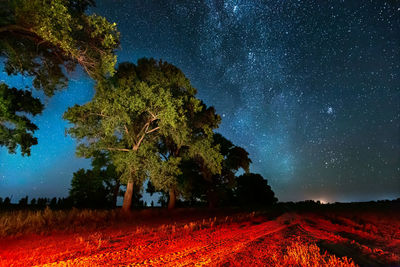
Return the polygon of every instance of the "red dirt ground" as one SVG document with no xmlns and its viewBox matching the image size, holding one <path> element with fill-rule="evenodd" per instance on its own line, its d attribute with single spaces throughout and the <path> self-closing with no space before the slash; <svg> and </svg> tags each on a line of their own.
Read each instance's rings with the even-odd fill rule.
<svg viewBox="0 0 400 267">
<path fill-rule="evenodd" d="M 272 219 L 260 215 L 232 216 L 217 218 L 206 218 L 191 222 L 184 221 L 146 226 L 131 225 L 127 224 L 98 230 L 83 231 L 67 234 L 58 232 L 48 236 L 30 235 L 0 239 L 0 266 L 30 266 L 34 265 L 53 266 L 79 265 L 84 266 L 112 265 L 149 266 L 197 266 L 201 265 L 222 266 L 283 266 L 294 263 L 288 258 L 289 246 L 304 244 L 317 244 L 320 249 L 321 257 L 335 255 L 339 258 L 345 256 L 353 259 L 356 264 L 370 266 L 393 266 L 400 265 L 400 220 L 389 220 L 390 215 L 341 213 L 312 213 L 308 212 L 298 213 L 290 212 Z M 312 259 L 307 259 L 311 265 Z"/>
</svg>

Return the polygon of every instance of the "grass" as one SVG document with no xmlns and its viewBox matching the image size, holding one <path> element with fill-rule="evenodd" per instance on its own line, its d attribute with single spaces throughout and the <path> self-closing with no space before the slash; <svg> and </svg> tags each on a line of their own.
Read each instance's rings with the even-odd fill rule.
<svg viewBox="0 0 400 267">
<path fill-rule="evenodd" d="M 86 209 L 80 210 L 74 208 L 70 210 L 52 210 L 47 207 L 47 209 L 35 211 L 26 210 L 12 211 L 5 211 L 0 213 L 0 237 L 12 236 L 16 236 L 33 233 L 36 234 L 47 234 L 57 230 L 66 231 L 72 231 L 83 227 L 86 229 L 91 229 L 107 225 L 118 220 L 121 216 L 118 210 L 90 210 Z"/>
<path fill-rule="evenodd" d="M 130 216 L 123 215 L 118 210 L 80 210 L 76 209 L 60 211 L 48 209 L 38 211 L 8 211 L 0 213 L 0 245 L 7 249 L 0 250 L 0 264 L 6 266 L 16 261 L 28 265 L 46 264 L 50 262 L 62 264 L 67 262 L 71 264 L 114 265 L 133 263 L 144 264 L 149 260 L 151 264 L 209 264 L 214 261 L 223 266 L 355 266 L 358 265 L 397 266 L 400 262 L 400 238 L 398 230 L 400 226 L 400 217 L 391 209 L 355 211 L 329 209 L 317 211 L 281 212 L 278 208 L 253 212 L 238 210 L 179 209 L 172 211 L 156 208 L 133 211 Z M 30 233 L 45 235 L 43 237 L 29 236 Z"/>
<path fill-rule="evenodd" d="M 39 234 L 43 235 L 50 234 L 55 231 L 60 231 L 67 232 L 83 230 L 93 230 L 104 227 L 109 227 L 117 224 L 128 223 L 131 225 L 137 225 L 137 232 L 153 231 L 161 226 L 161 230 L 169 230 L 177 225 L 170 222 L 179 220 L 185 232 L 189 232 L 204 228 L 209 228 L 221 224 L 234 221 L 237 222 L 245 221 L 253 217 L 259 213 L 254 212 L 250 213 L 244 212 L 239 213 L 233 212 L 228 212 L 228 217 L 220 212 L 211 218 L 204 219 L 204 212 L 196 210 L 184 209 L 180 210 L 168 211 L 161 209 L 150 209 L 132 212 L 130 215 L 123 214 L 119 209 L 105 210 L 78 209 L 74 208 L 70 210 L 53 210 L 48 207 L 46 209 L 34 211 L 30 210 L 4 211 L 0 212 L 0 237 L 15 236 L 20 236 L 26 234 Z M 156 218 L 151 224 L 151 218 Z M 195 218 L 202 218 L 197 220 Z"/>
<path fill-rule="evenodd" d="M 283 258 L 282 266 L 290 266 L 313 267 L 325 266 L 328 267 L 352 267 L 357 266 L 353 261 L 345 256 L 340 258 L 335 256 L 336 255 L 331 255 L 326 252 L 322 254 L 319 247 L 315 243 L 309 244 L 304 242 L 300 241 L 293 242 L 290 246 L 287 247 L 287 251 Z"/>
</svg>

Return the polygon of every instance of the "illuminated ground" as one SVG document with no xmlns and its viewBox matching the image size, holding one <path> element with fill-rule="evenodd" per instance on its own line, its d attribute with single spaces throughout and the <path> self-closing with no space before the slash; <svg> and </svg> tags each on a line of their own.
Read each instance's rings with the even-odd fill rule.
<svg viewBox="0 0 400 267">
<path fill-rule="evenodd" d="M 49 236 L 28 235 L 4 238 L 0 241 L 0 266 L 53 265 L 83 265 L 87 266 L 104 265 L 146 265 L 157 266 L 208 265 L 219 266 L 223 265 L 246 266 L 257 265 L 282 266 L 304 262 L 301 255 L 303 249 L 315 254 L 305 260 L 305 265 L 315 263 L 322 259 L 336 256 L 335 260 L 346 266 L 349 261 L 339 258 L 346 256 L 359 265 L 375 266 L 400 265 L 400 221 L 390 214 L 357 213 L 356 215 L 350 212 L 334 213 L 287 212 L 273 219 L 255 214 L 224 216 L 216 218 L 205 217 L 190 222 L 178 219 L 173 223 L 153 224 L 153 226 L 127 225 L 87 231 L 80 231 L 68 234 L 58 232 Z M 330 259 L 331 265 L 339 265 Z M 309 246 L 315 243 L 318 247 Z"/>
</svg>

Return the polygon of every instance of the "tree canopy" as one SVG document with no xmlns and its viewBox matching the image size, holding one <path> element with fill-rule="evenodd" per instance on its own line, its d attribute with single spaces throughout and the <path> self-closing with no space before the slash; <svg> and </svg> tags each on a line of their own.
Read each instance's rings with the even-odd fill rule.
<svg viewBox="0 0 400 267">
<path fill-rule="evenodd" d="M 15 153 L 19 145 L 22 155 L 30 155 L 32 145 L 37 144 L 37 139 L 33 135 L 37 127 L 31 120 L 33 116 L 40 114 L 44 107 L 40 100 L 32 96 L 32 90 L 42 90 L 47 97 L 53 96 L 56 91 L 66 87 L 68 83 L 68 73 L 80 65 L 88 75 L 96 81 L 95 95 L 91 101 L 83 105 L 76 105 L 66 111 L 63 117 L 71 123 L 68 133 L 78 140 L 77 156 L 92 158 L 92 170 L 80 170 L 74 174 L 70 193 L 72 198 L 81 202 L 79 206 L 92 206 L 102 199 L 115 203 L 121 182 L 127 185 L 123 206 L 124 210 L 129 210 L 134 192 L 140 192 L 143 182 L 148 178 L 153 191 L 169 192 L 169 206 L 173 207 L 177 196 L 194 199 L 207 199 L 212 207 L 224 193 L 232 198 L 240 196 L 246 202 L 268 203 L 276 200 L 266 181 L 259 175 L 248 174 L 251 161 L 246 150 L 235 145 L 224 137 L 214 132 L 222 120 L 213 107 L 209 107 L 195 96 L 197 92 L 180 69 L 166 62 L 143 58 L 136 63 L 120 63 L 115 70 L 117 59 L 114 51 L 119 45 L 119 34 L 115 24 L 96 14 L 88 14 L 88 7 L 95 5 L 93 0 L 0 0 L 0 57 L 7 75 L 22 75 L 32 78 L 32 88 L 17 89 L 0 82 L 0 146 L 5 146 L 10 153 Z M 253 189 L 260 194 L 260 198 L 254 199 L 251 193 Z M 237 179 L 236 174 L 241 169 L 246 173 Z"/>
<path fill-rule="evenodd" d="M 177 182 L 176 178 L 181 172 L 179 167 L 182 157 L 170 150 L 166 151 L 159 148 L 167 144 L 173 144 L 175 148 L 187 147 L 187 154 L 203 158 L 214 172 L 220 171 L 218 157 L 214 155 L 218 148 L 212 146 L 212 139 L 197 138 L 190 126 L 190 119 L 203 108 L 201 101 L 195 97 L 196 91 L 191 85 L 189 81 L 179 69 L 168 63 L 151 59 L 139 59 L 137 65 L 130 63 L 120 63 L 114 76 L 97 84 L 96 94 L 91 102 L 81 106 L 77 105 L 71 108 L 65 113 L 64 118 L 74 125 L 68 130 L 71 135 L 79 140 L 78 155 L 86 157 L 90 157 L 99 151 L 108 151 L 114 164 L 121 175 L 121 181 L 127 184 L 127 192 L 125 196 L 129 201 L 129 192 L 135 183 L 141 185 L 148 176 L 153 184 L 158 190 L 167 190 L 176 186 Z M 204 131 L 211 131 L 204 127 Z M 217 161 L 212 164 L 211 159 Z"/>
<path fill-rule="evenodd" d="M 32 87 L 38 90 L 43 90 L 47 96 L 51 96 L 58 90 L 66 87 L 68 83 L 66 72 L 73 71 L 78 63 L 92 78 L 99 80 L 113 74 L 116 58 L 114 51 L 119 45 L 119 33 L 116 28 L 116 24 L 108 22 L 105 18 L 94 14 L 87 14 L 86 10 L 90 6 L 95 4 L 93 0 L 4 0 L 0 4 L 0 57 L 3 61 L 5 70 L 8 75 L 22 75 L 33 78 Z M 0 144 L 8 147 L 10 152 L 15 152 L 14 144 L 21 145 L 22 155 L 29 155 L 29 148 L 38 142 L 32 136 L 34 128 L 32 122 L 25 120 L 30 126 L 18 128 L 20 135 L 5 133 L 0 134 Z M 40 114 L 29 112 L 30 106 L 38 106 L 38 101 L 19 90 L 9 88 L 2 85 L 3 97 L 0 101 L 7 102 L 4 96 L 15 99 L 14 102 L 23 105 L 19 108 L 33 115 Z M 5 127 L 12 123 L 3 115 L 0 120 L 4 132 L 9 132 L 13 127 Z M 12 110 L 2 109 L 3 114 L 12 112 Z M 7 104 L 2 104 L 3 108 L 7 108 Z M 20 140 L 23 135 L 26 142 Z"/>
<path fill-rule="evenodd" d="M 74 205 L 81 207 L 105 207 L 116 206 L 117 198 L 120 192 L 120 187 L 119 174 L 111 161 L 108 153 L 104 153 L 98 152 L 92 158 L 92 169 L 87 170 L 81 169 L 73 174 L 73 178 L 71 182 L 70 197 Z"/>
<path fill-rule="evenodd" d="M 223 202 L 229 205 L 229 203 L 233 198 L 233 193 L 232 191 L 236 185 L 236 174 L 240 168 L 245 172 L 249 172 L 250 163 L 251 163 L 248 152 L 244 149 L 234 144 L 219 133 L 214 133 L 212 137 L 213 146 L 216 146 L 220 148 L 220 154 L 222 158 L 221 169 L 221 173 L 209 173 L 208 169 L 203 167 L 201 161 L 189 159 L 182 164 L 183 173 L 181 179 L 181 184 L 182 190 L 186 199 L 205 201 L 209 202 L 209 206 L 213 207 Z"/>
<path fill-rule="evenodd" d="M 82 207 L 92 208 L 97 207 L 111 206 L 111 200 L 109 196 L 109 191 L 106 187 L 104 183 L 105 173 L 101 171 L 79 169 L 78 171 L 74 173 L 71 183 L 71 188 L 69 192 L 69 195 L 75 206 Z"/>
<path fill-rule="evenodd" d="M 33 86 L 37 89 L 42 89 L 48 95 L 52 95 L 55 90 L 66 86 L 67 79 L 64 74 L 63 67 L 67 70 L 73 70 L 77 64 L 81 65 L 89 75 L 96 79 L 114 73 L 114 67 L 116 63 L 116 56 L 113 51 L 119 46 L 119 33 L 116 28 L 116 24 L 108 22 L 105 18 L 94 14 L 89 15 L 85 12 L 88 6 L 94 5 L 94 1 L 86 0 L 9 0 L 0 2 L 0 54 L 5 60 L 5 69 L 8 74 L 20 74 L 34 77 Z"/>
<path fill-rule="evenodd" d="M 37 144 L 37 138 L 33 136 L 34 131 L 37 130 L 37 126 L 33 123 L 30 120 L 26 115 L 28 114 L 34 116 L 42 112 L 43 106 L 39 99 L 32 97 L 31 92 L 8 87 L 5 83 L 0 83 L 0 146 L 5 146 L 10 153 L 15 153 L 18 145 L 20 146 L 22 155 L 30 155 L 31 150 L 30 149 L 31 146 Z"/>
<path fill-rule="evenodd" d="M 211 174 L 219 174 L 221 171 L 222 156 L 219 150 L 219 145 L 213 143 L 213 130 L 219 126 L 220 118 L 216 113 L 214 107 L 208 107 L 202 102 L 200 102 L 201 107 L 198 111 L 194 110 L 189 106 L 187 109 L 188 122 L 186 126 L 190 133 L 185 143 L 178 144 L 168 137 L 163 137 L 159 147 L 159 150 L 164 159 L 178 158 L 182 159 L 179 165 L 180 171 L 179 176 L 173 176 L 173 183 L 169 185 L 169 199 L 168 208 L 174 208 L 175 198 L 179 195 L 185 195 L 189 194 L 186 180 L 193 178 L 185 176 L 185 168 L 187 168 L 190 161 L 194 161 L 201 166 L 203 170 Z M 156 186 L 156 187 L 165 191 L 168 187 Z M 162 178 L 157 181 L 163 181 Z"/>
<path fill-rule="evenodd" d="M 242 175 L 237 178 L 237 186 L 235 192 L 236 198 L 239 204 L 243 206 L 264 206 L 273 204 L 277 202 L 278 200 L 275 195 L 271 188 L 268 184 L 268 181 L 259 174 L 247 173 Z"/>
</svg>

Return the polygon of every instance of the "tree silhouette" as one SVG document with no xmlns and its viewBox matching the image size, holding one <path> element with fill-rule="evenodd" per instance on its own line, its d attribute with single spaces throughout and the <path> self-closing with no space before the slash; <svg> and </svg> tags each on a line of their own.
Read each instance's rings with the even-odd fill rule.
<svg viewBox="0 0 400 267">
<path fill-rule="evenodd" d="M 117 202 L 117 198 L 120 193 L 120 180 L 119 178 L 120 174 L 116 171 L 116 167 L 112 163 L 110 156 L 108 152 L 99 152 L 93 154 L 92 160 L 92 164 L 93 170 L 99 172 L 99 175 L 103 178 L 103 182 L 104 182 L 106 186 L 106 190 L 109 191 L 109 198 L 112 202 L 114 207 L 116 206 Z"/>
<path fill-rule="evenodd" d="M 239 204 L 243 206 L 264 206 L 273 204 L 277 202 L 278 200 L 268 184 L 268 181 L 258 174 L 251 173 L 247 173 L 242 175 L 237 178 L 237 186 L 235 192 L 236 197 Z"/>
<path fill-rule="evenodd" d="M 18 203 L 18 206 L 21 207 L 27 207 L 28 203 L 28 196 L 25 197 L 20 199 Z"/>
<path fill-rule="evenodd" d="M 50 200 L 49 205 L 49 206 L 52 210 L 53 209 L 57 208 L 57 199 L 58 198 L 54 197 Z"/>
<path fill-rule="evenodd" d="M 92 169 L 86 171 L 82 169 L 75 173 L 71 183 L 70 197 L 74 205 L 80 207 L 96 207 L 96 208 L 116 206 L 117 198 L 121 193 L 119 180 L 120 174 L 116 171 L 116 167 L 112 163 L 108 152 L 98 152 L 93 155 L 92 160 Z M 139 207 L 143 207 L 143 201 L 141 201 L 142 196 L 140 192 L 142 187 L 134 185 L 133 189 L 132 202 L 132 206 Z M 63 203 L 64 206 L 69 204 L 67 203 Z"/>
<path fill-rule="evenodd" d="M 38 208 L 42 208 L 46 207 L 47 203 L 48 203 L 48 199 L 44 198 L 38 198 L 37 203 Z"/>
<path fill-rule="evenodd" d="M 3 206 L 5 207 L 9 207 L 11 203 L 11 201 L 10 197 L 6 197 L 3 202 Z"/>
<path fill-rule="evenodd" d="M 110 205 L 111 199 L 109 199 L 109 192 L 106 188 L 104 181 L 104 177 L 102 177 L 102 173 L 98 171 L 80 169 L 74 173 L 71 183 L 71 188 L 69 192 L 70 197 L 74 205 L 79 207 L 94 208 L 102 207 Z"/>
<path fill-rule="evenodd" d="M 247 151 L 241 147 L 235 145 L 230 141 L 217 132 L 214 136 L 214 142 L 219 145 L 221 149 L 221 153 L 224 158 L 222 167 L 222 171 L 220 175 L 214 175 L 211 182 L 208 189 L 209 191 L 209 203 L 211 207 L 215 206 L 222 202 L 228 205 L 232 200 L 233 195 L 232 188 L 234 188 L 236 184 L 236 173 L 241 169 L 248 174 L 251 160 Z"/>
<path fill-rule="evenodd" d="M 220 204 L 228 205 L 232 205 L 233 197 L 233 192 L 232 190 L 236 184 L 235 176 L 238 170 L 242 169 L 243 171 L 248 172 L 251 161 L 248 156 L 248 152 L 242 148 L 234 145 L 233 143 L 218 133 L 213 134 L 213 146 L 219 147 L 220 153 L 223 158 L 222 163 L 222 168 L 221 173 L 212 175 L 207 168 L 204 168 L 201 161 L 194 161 L 190 159 L 186 161 L 182 164 L 183 175 L 181 181 L 182 190 L 186 199 L 193 203 L 199 200 L 202 202 L 208 202 L 209 207 L 215 207 Z"/>
</svg>

